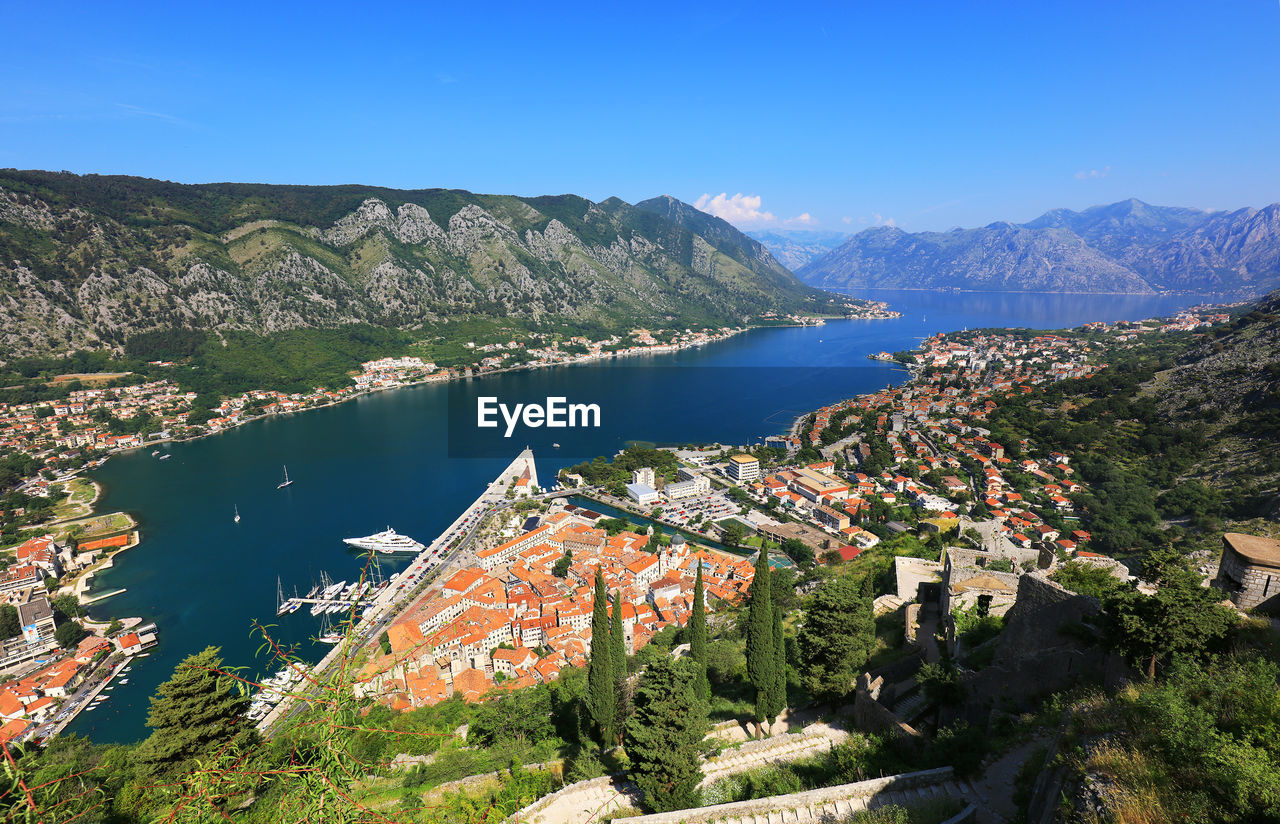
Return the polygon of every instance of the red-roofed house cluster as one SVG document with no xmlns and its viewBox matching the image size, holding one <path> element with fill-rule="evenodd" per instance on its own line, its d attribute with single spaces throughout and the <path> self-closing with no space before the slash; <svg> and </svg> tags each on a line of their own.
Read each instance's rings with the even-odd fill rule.
<svg viewBox="0 0 1280 824">
<path fill-rule="evenodd" d="M 589 652 L 594 578 L 600 567 L 610 592 L 619 592 L 628 652 L 637 652 L 664 626 L 688 622 L 697 565 L 702 564 L 707 605 L 744 600 L 753 575 L 752 563 L 738 556 L 689 546 L 680 535 L 654 551 L 651 535 L 625 531 L 612 535 L 596 525 L 600 515 L 572 506 L 556 506 L 532 530 L 477 553 L 477 562 L 432 585 L 387 631 L 391 652 L 372 661 L 363 671 L 360 689 L 397 709 L 431 704 L 455 695 L 475 701 L 493 688 L 514 689 L 556 679 L 564 666 L 584 666 Z M 553 567 L 567 554 L 572 556 L 564 579 L 553 574 Z"/>
</svg>

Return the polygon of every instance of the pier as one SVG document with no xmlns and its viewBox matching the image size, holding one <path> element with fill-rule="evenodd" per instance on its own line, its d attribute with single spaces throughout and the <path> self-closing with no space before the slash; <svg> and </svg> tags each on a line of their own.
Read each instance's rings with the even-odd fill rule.
<svg viewBox="0 0 1280 824">
<path fill-rule="evenodd" d="M 282 600 L 277 610 L 278 615 L 297 611 L 305 606 L 310 606 L 316 615 L 323 613 L 333 613 L 341 611 L 347 611 L 353 608 L 366 607 L 374 603 L 381 590 L 373 589 L 357 597 L 345 597 L 325 598 L 321 596 L 313 597 L 292 597 Z"/>
<path fill-rule="evenodd" d="M 81 603 L 86 605 L 95 603 L 126 592 L 126 588 L 118 588 L 106 592 L 82 598 Z"/>
<path fill-rule="evenodd" d="M 345 580 L 334 583 L 326 573 L 322 573 L 321 582 L 311 588 L 306 596 L 285 597 L 279 577 L 277 583 L 277 616 L 298 611 L 304 606 L 309 606 L 312 615 L 331 614 L 369 606 L 386 585 L 375 564 L 375 581 L 358 580 L 348 585 Z"/>
</svg>

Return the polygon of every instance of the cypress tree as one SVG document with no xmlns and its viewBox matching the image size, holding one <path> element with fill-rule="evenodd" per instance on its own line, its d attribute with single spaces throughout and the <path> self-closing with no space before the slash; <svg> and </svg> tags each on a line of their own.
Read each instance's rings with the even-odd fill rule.
<svg viewBox="0 0 1280 824">
<path fill-rule="evenodd" d="M 775 663 L 775 682 L 770 694 L 769 717 L 771 725 L 779 714 L 786 708 L 786 693 L 787 677 L 785 639 L 782 620 L 782 609 L 775 604 L 773 610 L 773 636 Z"/>
<path fill-rule="evenodd" d="M 627 658 L 625 647 L 625 635 L 621 612 L 621 594 L 619 589 L 614 595 L 610 635 L 611 664 L 614 683 L 614 699 L 615 723 L 613 728 L 617 737 L 621 737 L 630 706 L 627 679 L 628 675 Z"/>
<path fill-rule="evenodd" d="M 697 569 L 693 598 L 694 598 L 689 626 L 690 650 L 691 656 L 698 668 L 698 684 L 699 694 L 705 699 L 710 699 L 710 688 L 707 676 L 707 635 L 702 565 L 699 559 Z"/>
<path fill-rule="evenodd" d="M 602 747 L 612 743 L 616 708 L 616 685 L 614 680 L 606 592 L 602 568 L 598 567 L 593 602 L 591 651 L 588 669 L 587 708 Z"/>
<path fill-rule="evenodd" d="M 868 573 L 863 579 L 860 586 L 859 594 L 861 598 L 865 600 L 868 604 L 873 606 L 875 597 L 874 577 L 872 573 Z"/>
<path fill-rule="evenodd" d="M 621 595 L 620 590 L 614 594 L 610 632 L 611 655 L 614 677 L 618 680 L 625 679 L 627 675 L 627 660 L 625 634 L 621 612 Z"/>
<path fill-rule="evenodd" d="M 776 657 L 774 651 L 773 611 L 770 590 L 770 572 L 766 550 L 762 545 L 749 591 L 748 619 L 746 630 L 746 658 L 748 677 L 756 690 L 756 720 L 761 727 L 770 714 L 769 709 L 772 704 L 770 695 L 776 688 Z"/>
</svg>

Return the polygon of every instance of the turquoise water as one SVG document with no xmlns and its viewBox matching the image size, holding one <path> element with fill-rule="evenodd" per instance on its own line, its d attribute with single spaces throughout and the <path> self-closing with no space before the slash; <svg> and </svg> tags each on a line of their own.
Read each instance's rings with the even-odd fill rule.
<svg viewBox="0 0 1280 824">
<path fill-rule="evenodd" d="M 797 413 L 904 380 L 901 368 L 866 360 L 871 351 L 906 349 L 934 332 L 983 326 L 1065 327 L 1093 320 L 1138 319 L 1198 303 L 1197 298 L 900 292 L 878 290 L 865 296 L 888 301 L 907 316 L 889 321 L 835 321 L 820 327 L 755 330 L 720 343 L 678 353 L 490 376 L 469 385 L 414 387 L 366 396 L 335 407 L 257 422 L 206 439 L 167 446 L 173 457 L 162 463 L 145 450 L 115 457 L 93 475 L 106 486 L 100 510 L 128 510 L 140 518 L 143 540 L 96 581 L 98 591 L 125 586 L 127 592 L 91 607 L 95 617 L 142 616 L 160 627 L 160 644 L 98 710 L 78 717 L 68 730 L 101 741 L 133 741 L 145 736 L 148 698 L 184 656 L 210 645 L 220 646 L 227 664 L 257 672 L 269 662 L 256 656 L 263 639 L 251 631 L 254 619 L 273 625 L 273 636 L 317 661 L 326 648 L 311 642 L 319 621 L 304 611 L 278 618 L 274 614 L 277 575 L 287 591 L 308 589 L 324 570 L 337 579 L 355 580 L 364 560 L 340 541 L 390 526 L 426 542 L 443 530 L 530 438 L 545 483 L 563 465 L 618 450 L 629 439 L 673 444 L 694 441 L 749 442 L 786 429 Z M 499 396 L 540 397 L 555 391 L 602 405 L 602 428 L 563 430 L 489 444 L 497 457 L 469 457 L 449 420 L 449 393 L 476 390 Z M 276 490 L 285 463 L 295 484 Z M 404 566 L 400 559 L 383 565 L 388 574 Z M 231 520 L 237 505 L 243 521 Z"/>
</svg>

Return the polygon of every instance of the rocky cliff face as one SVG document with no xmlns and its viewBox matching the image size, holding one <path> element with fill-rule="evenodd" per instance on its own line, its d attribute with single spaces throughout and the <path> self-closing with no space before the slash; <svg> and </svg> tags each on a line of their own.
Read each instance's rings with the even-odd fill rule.
<svg viewBox="0 0 1280 824">
<path fill-rule="evenodd" d="M 1135 199 L 1079 212 L 1054 210 L 1026 224 L 997 223 L 977 229 L 914 233 L 882 227 L 862 231 L 834 250 L 796 270 L 803 281 L 825 287 L 961 288 L 978 290 L 1125 293 L 1185 291 L 1254 297 L 1280 284 L 1280 205 L 1215 214 L 1191 209 L 1151 206 Z"/>
<path fill-rule="evenodd" d="M 594 325 L 739 323 L 766 310 L 791 311 L 816 308 L 825 298 L 801 284 L 760 246 L 731 227 L 696 222 L 673 205 L 671 218 L 612 199 L 599 204 L 571 196 L 525 199 L 439 190 L 409 192 L 361 187 L 280 187 L 228 184 L 185 186 L 146 180 L 0 171 L 0 355 L 61 353 L 78 348 L 120 347 L 131 334 L 162 328 L 236 329 L 261 333 L 358 323 L 420 328 L 458 317 L 549 318 Z"/>
</svg>

